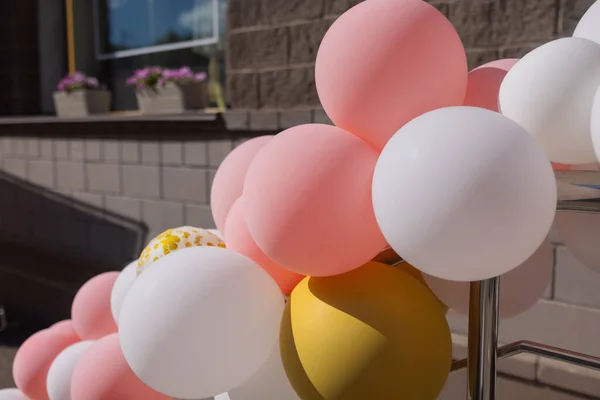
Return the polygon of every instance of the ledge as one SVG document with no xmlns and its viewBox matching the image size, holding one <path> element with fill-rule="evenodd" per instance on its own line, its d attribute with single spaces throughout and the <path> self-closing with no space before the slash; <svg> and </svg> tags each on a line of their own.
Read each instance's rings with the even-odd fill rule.
<svg viewBox="0 0 600 400">
<path fill-rule="evenodd" d="M 276 110 L 228 110 L 223 115 L 226 128 L 231 131 L 279 131 L 299 125 L 312 123 L 333 124 L 322 108 L 294 108 L 296 109 Z"/>
<path fill-rule="evenodd" d="M 211 133 L 216 134 L 230 133 L 236 136 L 253 136 L 274 133 L 299 125 L 312 123 L 333 124 L 322 108 L 299 108 L 282 110 L 229 110 L 222 114 L 207 112 L 199 112 L 171 115 L 143 115 L 136 112 L 117 113 L 79 118 L 61 118 L 54 116 L 29 116 L 0 118 L 0 136 L 70 137 L 75 136 L 92 137 L 135 136 L 177 135 L 181 134 L 186 136 Z"/>
<path fill-rule="evenodd" d="M 0 118 L 0 125 L 38 124 L 60 124 L 83 123 L 97 123 L 120 122 L 162 122 L 166 121 L 170 122 L 174 121 L 195 122 L 213 122 L 219 120 L 219 114 L 206 112 L 193 112 L 182 114 L 146 115 L 135 112 L 124 112 L 122 113 L 113 113 L 106 115 L 93 115 L 88 117 L 76 118 L 62 118 L 55 116 L 34 116 L 10 117 Z"/>
<path fill-rule="evenodd" d="M 242 137 L 252 137 L 261 134 L 272 133 L 272 130 L 261 130 L 251 131 L 242 127 L 238 129 L 228 129 L 221 114 L 211 113 L 195 113 L 172 115 L 144 115 L 129 113 L 124 113 L 80 118 L 61 118 L 53 116 L 33 116 L 0 118 L 0 136 L 18 137 L 57 138 L 67 137 L 98 138 L 132 137 L 141 140 L 162 137 L 167 140 L 202 136 L 206 138 L 209 136 L 220 137 L 229 135 L 233 138 Z"/>
</svg>

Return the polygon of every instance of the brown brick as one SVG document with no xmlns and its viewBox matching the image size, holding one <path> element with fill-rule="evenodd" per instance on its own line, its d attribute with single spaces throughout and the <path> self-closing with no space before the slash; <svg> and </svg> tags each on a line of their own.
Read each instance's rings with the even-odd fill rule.
<svg viewBox="0 0 600 400">
<path fill-rule="evenodd" d="M 507 39 L 505 43 L 517 43 L 546 42 L 552 40 L 556 37 L 558 16 L 557 0 L 506 0 L 506 8 L 502 10 L 501 18 L 495 21 L 495 27 L 496 35 L 500 38 L 504 35 Z"/>
<path fill-rule="evenodd" d="M 287 61 L 288 46 L 289 40 L 289 31 L 286 27 L 247 32 L 242 32 L 230 35 L 230 66 L 232 70 L 284 65 Z"/>
<path fill-rule="evenodd" d="M 326 15 L 340 15 L 346 11 L 350 8 L 350 4 L 349 0 L 326 0 L 325 7 L 325 11 Z"/>
<path fill-rule="evenodd" d="M 273 71 L 265 72 L 261 74 L 260 85 L 261 106 L 268 108 L 284 108 L 308 106 L 319 104 L 314 77 L 314 67 L 306 67 L 287 70 Z"/>
<path fill-rule="evenodd" d="M 494 61 L 500 58 L 498 50 L 493 49 L 489 50 L 482 50 L 476 49 L 478 50 L 467 50 L 467 57 L 469 69 L 472 69 L 488 62 Z"/>
<path fill-rule="evenodd" d="M 229 25 L 231 29 L 233 29 L 258 25 L 260 23 L 262 14 L 262 0 L 228 0 L 228 7 Z"/>
<path fill-rule="evenodd" d="M 254 50 L 255 44 L 251 43 L 252 32 L 242 32 L 240 33 L 233 33 L 229 35 L 228 55 L 229 65 L 229 69 L 248 69 L 253 67 L 254 59 Z"/>
<path fill-rule="evenodd" d="M 498 9 L 495 3 L 486 1 L 472 0 L 465 0 L 460 2 L 452 4 L 450 11 L 450 20 L 458 32 L 466 47 L 481 47 L 494 44 L 495 40 L 493 33 L 493 26 L 494 20 L 498 18 Z"/>
<path fill-rule="evenodd" d="M 507 47 L 500 50 L 500 54 L 501 58 L 521 58 L 528 53 L 538 47 L 538 45 L 530 44 L 532 45 L 526 45 L 514 47 Z"/>
<path fill-rule="evenodd" d="M 450 17 L 450 7 L 449 3 L 445 2 L 441 2 L 436 0 L 437 1 L 426 1 L 429 3 L 433 6 L 445 16 L 448 18 Z"/>
<path fill-rule="evenodd" d="M 321 18 L 325 11 L 325 0 L 262 0 L 262 6 L 263 14 L 268 23 L 281 23 L 302 20 L 309 20 Z"/>
<path fill-rule="evenodd" d="M 290 28 L 290 63 L 308 63 L 315 62 L 316 56 L 321 42 L 325 34 L 331 25 L 333 21 L 329 20 L 323 20 L 310 23 L 296 25 Z"/>
<path fill-rule="evenodd" d="M 229 102 L 233 108 L 258 108 L 259 104 L 258 87 L 258 74 L 252 73 L 230 73 L 228 76 L 228 94 Z"/>
<path fill-rule="evenodd" d="M 465 0 L 451 3 L 449 15 L 451 21 L 457 29 L 466 47 L 482 47 L 487 48 L 501 45 L 549 41 L 555 37 L 558 12 L 555 0 L 512 0 L 496 1 Z"/>
<path fill-rule="evenodd" d="M 589 8 L 596 0 L 560 0 L 560 7 L 558 29 L 558 34 L 561 36 L 571 36 L 577 24 L 581 18 Z"/>
<path fill-rule="evenodd" d="M 364 1 L 365 0 L 349 0 L 349 6 L 352 7 Z"/>
</svg>

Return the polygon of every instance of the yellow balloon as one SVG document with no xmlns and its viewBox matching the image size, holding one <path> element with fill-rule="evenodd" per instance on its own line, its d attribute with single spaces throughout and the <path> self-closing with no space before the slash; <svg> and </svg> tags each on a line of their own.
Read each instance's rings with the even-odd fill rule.
<svg viewBox="0 0 600 400">
<path fill-rule="evenodd" d="M 280 335 L 280 349 L 285 370 L 292 386 L 302 400 L 363 400 L 367 399 L 436 400 L 448 377 L 452 358 L 450 330 L 438 302 L 428 289 L 401 269 L 371 262 L 360 268 L 342 275 L 327 277 L 307 277 L 294 289 L 284 311 Z"/>
<path fill-rule="evenodd" d="M 199 246 L 214 246 L 224 248 L 226 247 L 222 239 L 210 232 L 204 229 L 188 226 L 180 227 L 169 229 L 159 235 L 150 241 L 139 257 L 137 268 L 137 274 L 139 275 L 153 263 L 159 259 L 177 250 L 190 247 Z"/>
<path fill-rule="evenodd" d="M 449 310 L 449 307 L 442 302 L 431 290 L 428 286 L 421 273 L 421 272 L 411 265 L 405 262 L 404 262 L 396 266 L 396 267 L 406 272 L 416 279 L 427 288 L 436 299 L 442 308 L 445 316 Z"/>
</svg>

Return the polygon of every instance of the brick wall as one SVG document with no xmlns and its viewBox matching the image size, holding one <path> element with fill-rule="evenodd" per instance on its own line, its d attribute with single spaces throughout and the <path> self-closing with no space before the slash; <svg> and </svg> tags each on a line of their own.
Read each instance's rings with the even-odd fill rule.
<svg viewBox="0 0 600 400">
<path fill-rule="evenodd" d="M 362 0 L 229 0 L 229 30 L 228 90 L 229 100 L 233 108 L 246 109 L 287 109 L 319 106 L 314 79 L 314 60 L 322 37 L 334 20 L 351 6 Z M 455 26 L 462 38 L 472 67 L 491 60 L 508 57 L 519 57 L 541 44 L 558 37 L 570 35 L 579 19 L 594 0 L 431 0 L 430 2 L 445 14 Z"/>
<path fill-rule="evenodd" d="M 209 206 L 210 188 L 216 169 L 226 155 L 245 137 L 217 133 L 205 135 L 201 138 L 175 139 L 166 136 L 122 139 L 112 138 L 97 139 L 63 138 L 2 137 L 2 168 L 7 173 L 31 183 L 61 194 L 72 203 L 82 203 L 144 223 L 148 229 L 148 238 L 172 226 L 188 224 L 210 228 L 214 226 Z"/>
</svg>

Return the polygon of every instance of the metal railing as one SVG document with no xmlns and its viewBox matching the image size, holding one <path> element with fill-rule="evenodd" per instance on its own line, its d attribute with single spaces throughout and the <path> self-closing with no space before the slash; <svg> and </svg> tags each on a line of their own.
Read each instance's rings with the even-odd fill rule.
<svg viewBox="0 0 600 400">
<path fill-rule="evenodd" d="M 584 367 L 600 370 L 600 358 L 528 341 L 517 341 L 498 348 L 500 278 L 496 277 L 487 280 L 471 283 L 468 334 L 468 357 L 452 363 L 451 373 L 467 369 L 467 400 L 496 400 L 497 361 L 523 353 L 528 353 Z M 600 214 L 600 172 L 592 171 L 567 171 L 556 173 L 559 192 L 557 210 L 562 211 Z M 389 248 L 373 260 L 392 265 L 398 265 L 404 261 Z"/>
</svg>

